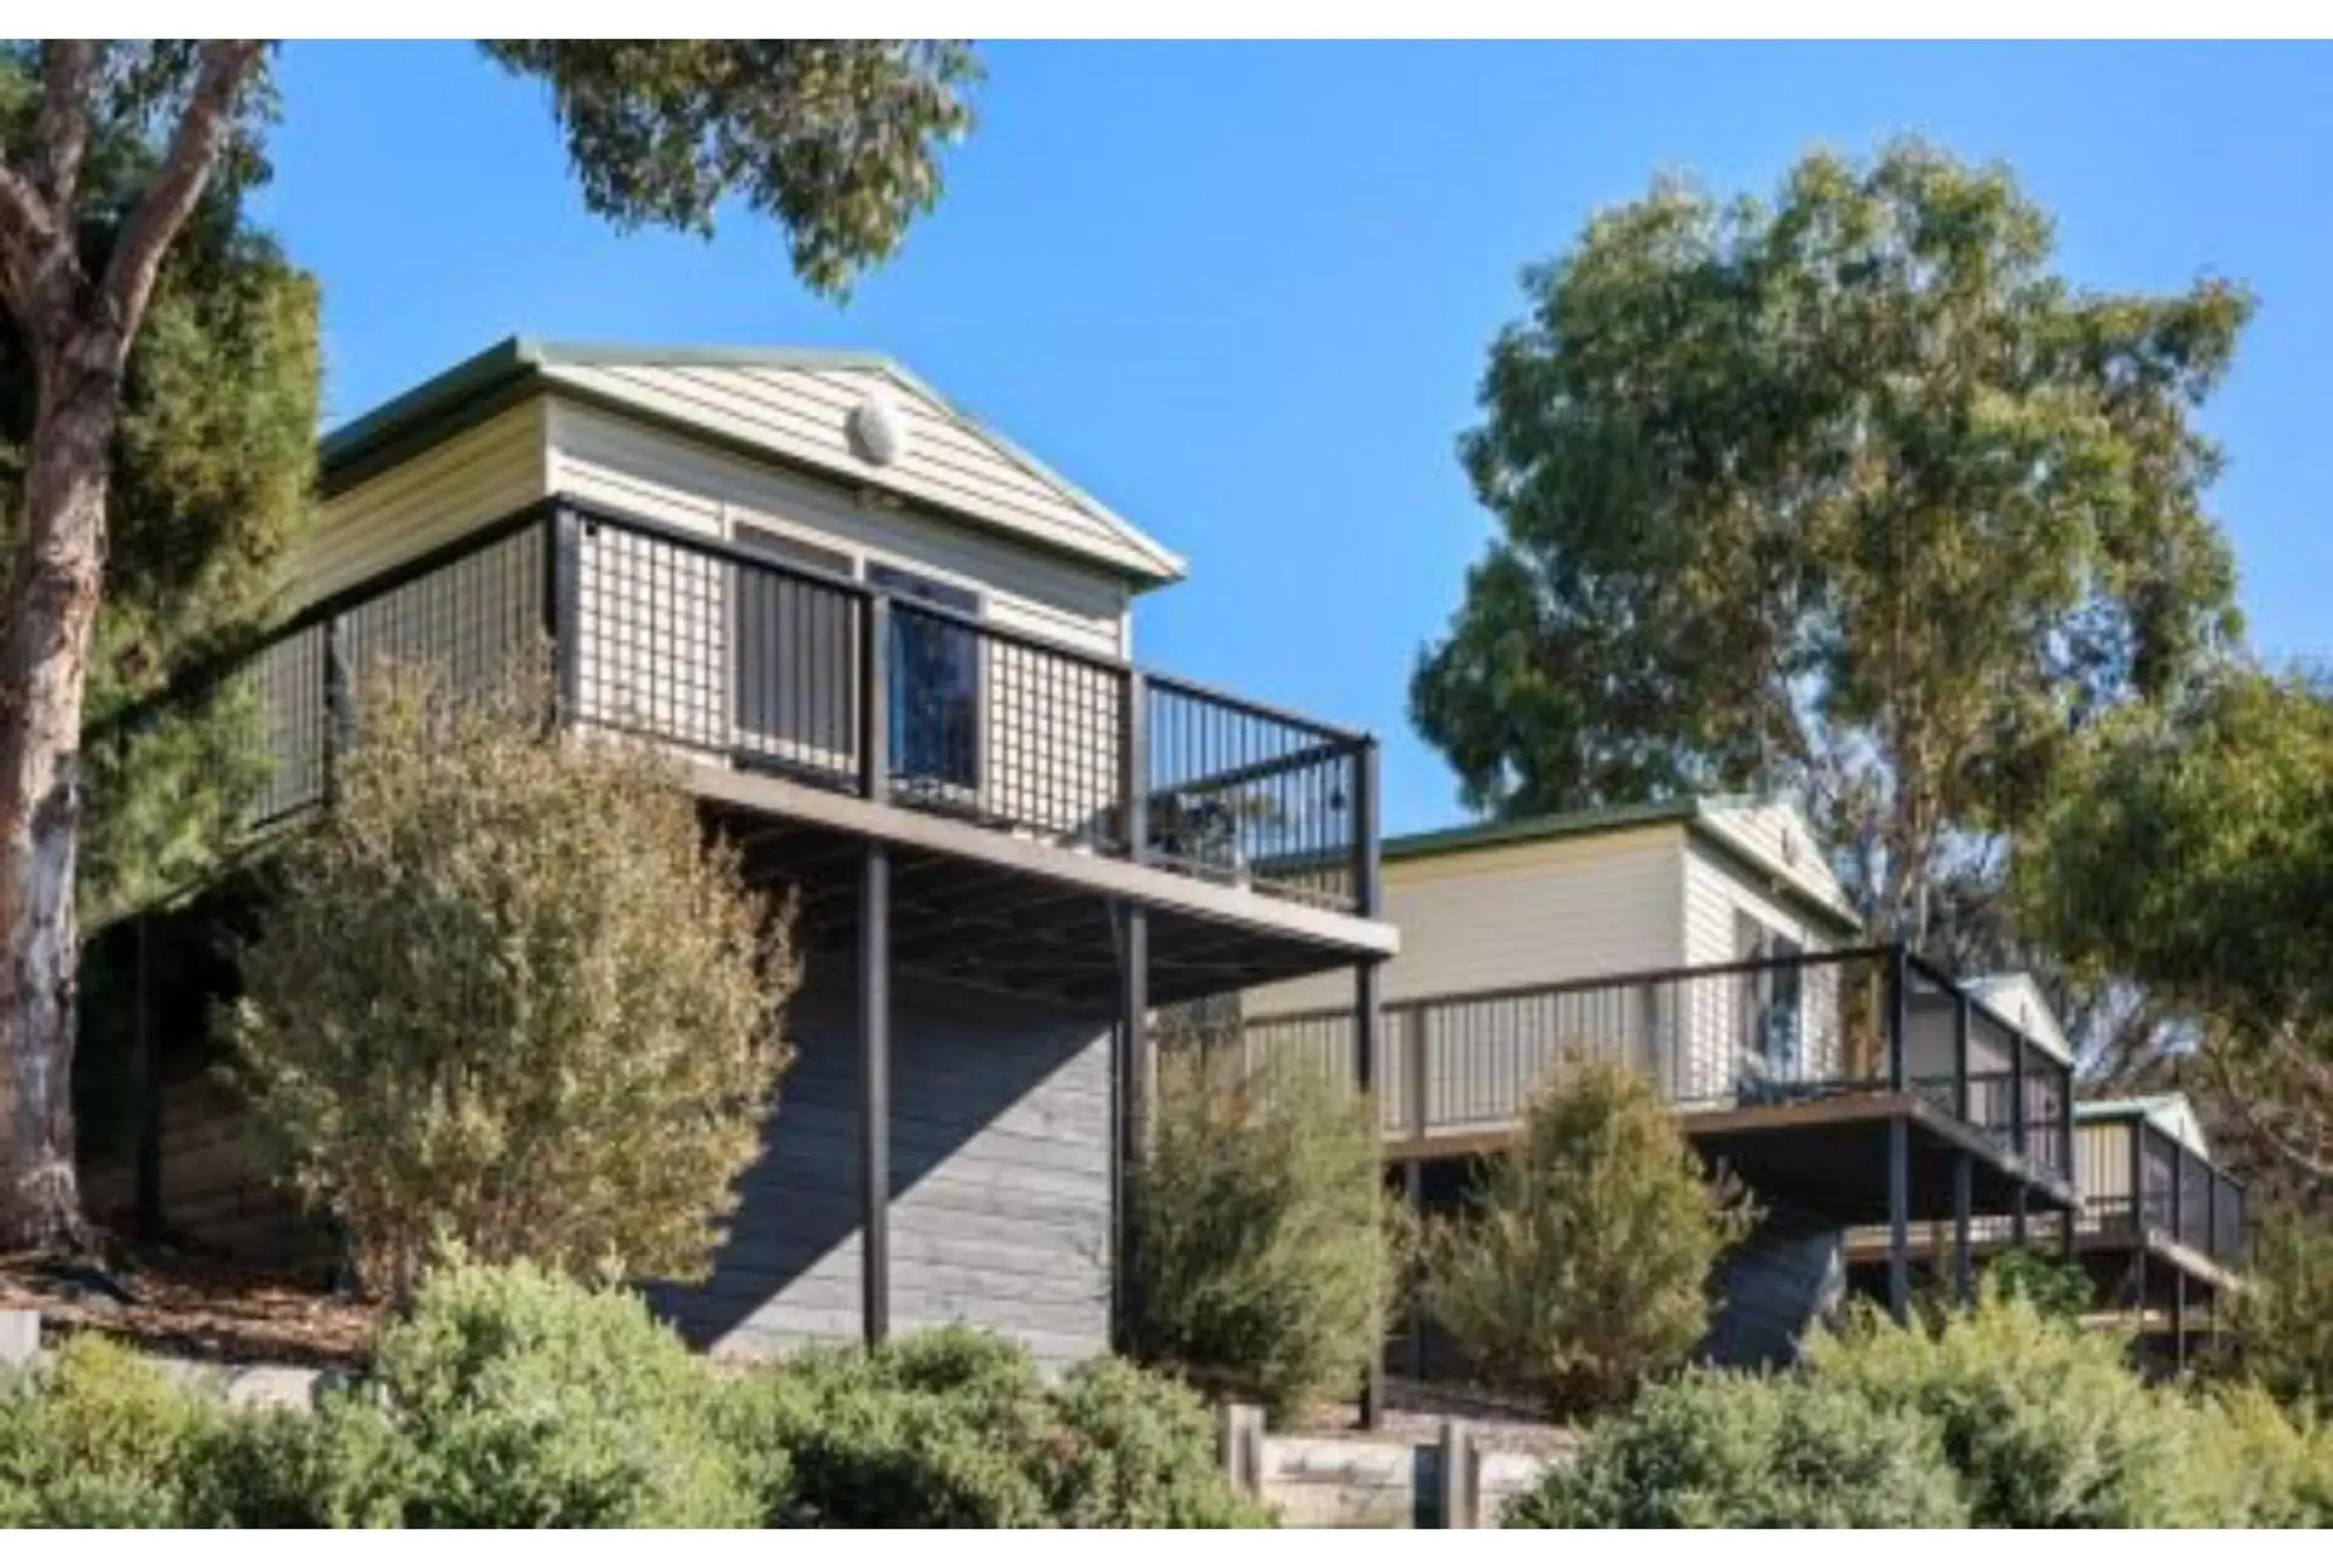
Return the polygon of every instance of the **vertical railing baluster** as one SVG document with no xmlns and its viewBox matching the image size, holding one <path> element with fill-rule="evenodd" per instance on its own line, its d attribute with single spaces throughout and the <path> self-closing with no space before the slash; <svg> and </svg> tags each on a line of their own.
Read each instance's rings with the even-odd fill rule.
<svg viewBox="0 0 2333 1568">
<path fill-rule="evenodd" d="M 1147 680 L 1140 671 L 1130 669 L 1124 672 L 1120 691 L 1119 743 L 1121 771 L 1119 789 L 1124 853 L 1129 861 L 1138 864 L 1149 860 L 1148 813 L 1150 764 L 1147 753 L 1149 697 Z"/>
<path fill-rule="evenodd" d="M 881 802 L 889 794 L 888 718 L 892 615 L 888 596 L 872 592 L 863 602 L 860 617 L 861 639 L 859 653 L 860 671 L 860 709 L 859 717 L 859 793 L 866 800 Z"/>
</svg>

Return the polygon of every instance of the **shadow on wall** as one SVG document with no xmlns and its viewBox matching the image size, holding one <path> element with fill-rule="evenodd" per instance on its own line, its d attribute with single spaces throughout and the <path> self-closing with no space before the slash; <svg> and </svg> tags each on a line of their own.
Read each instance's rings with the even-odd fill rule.
<svg viewBox="0 0 2333 1568">
<path fill-rule="evenodd" d="M 1042 1362 L 1063 1364 L 1107 1348 L 1109 1322 L 1109 1022 L 952 988 L 894 982 L 891 1078 L 891 1325 L 895 1332 L 961 1322 L 1013 1334 Z M 785 1024 L 797 1054 L 782 1083 L 764 1155 L 740 1181 L 741 1207 L 706 1282 L 651 1285 L 650 1303 L 700 1348 L 744 1356 L 776 1355 L 813 1341 L 856 1341 L 860 1321 L 859 1035 L 850 959 L 814 955 Z"/>
</svg>

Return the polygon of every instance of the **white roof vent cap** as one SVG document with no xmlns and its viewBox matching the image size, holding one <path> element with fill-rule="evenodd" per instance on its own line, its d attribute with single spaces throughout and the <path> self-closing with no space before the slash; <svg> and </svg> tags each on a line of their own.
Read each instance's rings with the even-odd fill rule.
<svg viewBox="0 0 2333 1568">
<path fill-rule="evenodd" d="M 887 393 L 878 391 L 869 395 L 850 409 L 846 420 L 846 432 L 853 452 L 865 462 L 880 467 L 899 460 L 907 447 L 906 428 L 898 408 Z"/>
</svg>

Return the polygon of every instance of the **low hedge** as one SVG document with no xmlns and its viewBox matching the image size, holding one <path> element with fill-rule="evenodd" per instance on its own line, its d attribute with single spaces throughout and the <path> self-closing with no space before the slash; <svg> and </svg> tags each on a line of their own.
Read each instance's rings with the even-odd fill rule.
<svg viewBox="0 0 2333 1568">
<path fill-rule="evenodd" d="M 1839 1336 L 1817 1336 L 1798 1370 L 1765 1376 L 1694 1373 L 1653 1388 L 1589 1431 L 1577 1459 L 1509 1505 L 1508 1524 L 1541 1527 L 1856 1525 L 2017 1527 L 2333 1526 L 2333 1435 L 2290 1419 L 2259 1390 L 2147 1387 L 2127 1367 L 2124 1346 L 2007 1291 L 1989 1288 L 1975 1311 L 1906 1330 L 1862 1313 Z"/>
<path fill-rule="evenodd" d="M 1232 1526 L 1271 1523 L 1221 1476 L 1205 1408 L 1180 1384 L 1105 1357 L 1049 1382 L 1017 1345 L 960 1328 L 907 1336 L 874 1353 L 825 1350 L 730 1375 L 693 1355 L 628 1292 L 589 1292 L 523 1265 L 450 1269 L 429 1279 L 378 1342 L 370 1375 L 307 1411 L 230 1409 L 216 1387 L 190 1383 L 116 1344 L 82 1337 L 41 1369 L 0 1380 L 0 1526 Z"/>
</svg>

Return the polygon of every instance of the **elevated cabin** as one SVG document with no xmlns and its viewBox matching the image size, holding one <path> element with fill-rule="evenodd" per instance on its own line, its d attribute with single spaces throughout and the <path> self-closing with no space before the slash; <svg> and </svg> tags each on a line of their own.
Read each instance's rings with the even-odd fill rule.
<svg viewBox="0 0 2333 1568">
<path fill-rule="evenodd" d="M 337 752 L 359 742 L 357 693 L 383 660 L 429 661 L 459 688 L 497 678 L 518 655 L 547 647 L 562 726 L 637 737 L 667 750 L 756 880 L 797 889 L 808 975 L 786 1024 L 798 1049 L 767 1148 L 710 1283 L 658 1297 L 671 1316 L 709 1346 L 745 1352 L 958 1320 L 1005 1329 L 1055 1362 L 1102 1349 L 1110 1339 L 1119 1180 L 1145 1090 L 1149 1007 L 1229 989 L 1333 973 L 1347 991 L 1397 943 L 1373 904 L 1375 747 L 1367 736 L 1134 666 L 1134 601 L 1184 575 L 1181 559 L 883 356 L 784 351 L 609 348 L 508 341 L 393 399 L 324 440 L 324 518 L 302 563 L 293 611 L 268 642 L 216 676 L 256 686 L 274 766 L 254 826 L 291 821 L 325 803 Z M 168 1223 L 167 1137 L 148 1137 L 141 1190 Z"/>
<path fill-rule="evenodd" d="M 1659 1085 L 1698 1148 L 1754 1188 L 1773 1217 L 1762 1251 L 1799 1294 L 1837 1284 L 1839 1234 L 1874 1222 L 1904 1238 L 1882 1292 L 1901 1312 L 1908 1305 L 1911 1226 L 1955 1215 L 2061 1210 L 2070 1204 L 2069 1059 L 2060 1038 L 2021 1019 L 2012 998 L 1966 987 L 1899 948 L 1870 945 L 1800 813 L 1781 802 L 1707 797 L 1390 838 L 1383 847 L 1385 912 L 1403 931 L 1403 952 L 1385 967 L 1385 1040 L 1378 1084 L 1388 1152 L 1423 1203 L 1457 1179 L 1464 1161 L 1512 1142 L 1529 1097 L 1567 1053 L 1625 1062 Z M 1330 982 L 1297 977 L 1243 996 L 1243 1049 L 1349 1056 L 1351 1022 Z M 1776 1336 L 1761 1333 L 1745 1355 L 1766 1356 Z"/>
<path fill-rule="evenodd" d="M 2028 1243 L 2054 1251 L 2063 1246 L 2089 1280 L 2093 1314 L 2103 1323 L 2133 1332 L 2155 1359 L 2173 1371 L 2185 1367 L 2196 1347 L 2218 1332 L 2222 1303 L 2242 1284 L 2250 1230 L 2247 1189 L 2214 1160 L 2201 1121 L 2184 1094 L 2170 1093 L 2076 1103 L 2074 1163 L 2080 1204 L 2068 1216 L 2053 1216 Z M 1874 1229 L 1850 1233 L 1847 1250 L 1851 1272 L 1868 1275 L 1884 1260 L 1886 1238 Z M 1973 1243 L 1980 1256 L 2018 1245 L 2008 1217 L 1985 1216 L 1973 1225 Z M 1940 1227 L 1923 1227 L 1914 1237 L 1918 1255 L 1941 1275 L 1951 1244 Z M 2069 1217 L 2074 1225 L 2069 1246 L 2063 1229 Z"/>
</svg>

